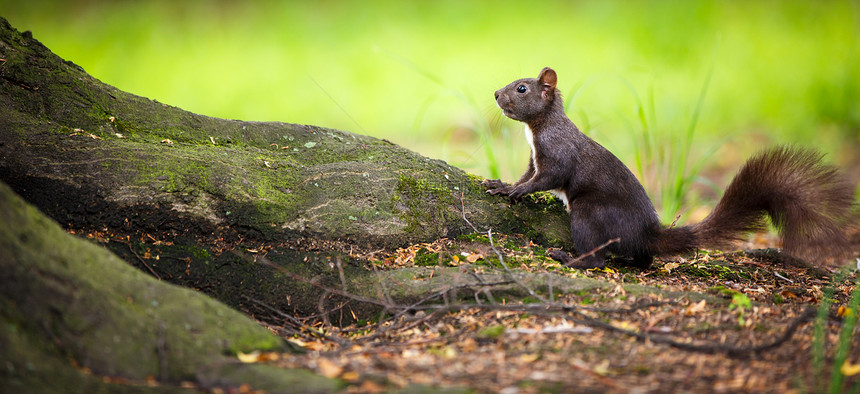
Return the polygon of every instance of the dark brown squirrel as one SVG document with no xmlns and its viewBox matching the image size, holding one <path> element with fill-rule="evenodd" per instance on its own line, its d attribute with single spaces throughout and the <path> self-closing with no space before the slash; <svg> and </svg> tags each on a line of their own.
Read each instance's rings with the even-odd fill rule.
<svg viewBox="0 0 860 394">
<path fill-rule="evenodd" d="M 507 195 L 513 203 L 533 192 L 550 190 L 564 202 L 571 217 L 571 232 L 575 249 L 581 254 L 598 250 L 585 258 L 574 259 L 561 250 L 553 250 L 550 255 L 564 264 L 579 268 L 604 267 L 607 252 L 619 257 L 631 258 L 634 265 L 644 268 L 651 266 L 654 256 L 681 254 L 707 247 L 716 248 L 725 247 L 745 234 L 766 227 L 766 214 L 779 231 L 786 252 L 814 263 L 812 259 L 841 258 L 847 256 L 848 240 L 841 228 L 850 216 L 853 205 L 853 187 L 832 167 L 821 163 L 822 155 L 807 149 L 778 147 L 763 151 L 749 159 L 732 181 L 713 211 L 699 223 L 681 227 L 665 228 L 660 223 L 655 209 L 637 178 L 615 155 L 581 132 L 565 114 L 555 71 L 545 67 L 537 78 L 519 79 L 495 92 L 496 101 L 506 117 L 526 123 L 525 136 L 532 149 L 527 171 L 512 186 L 497 180 L 484 180 L 488 194 Z M 608 241 L 616 237 L 618 241 L 601 248 Z"/>
</svg>

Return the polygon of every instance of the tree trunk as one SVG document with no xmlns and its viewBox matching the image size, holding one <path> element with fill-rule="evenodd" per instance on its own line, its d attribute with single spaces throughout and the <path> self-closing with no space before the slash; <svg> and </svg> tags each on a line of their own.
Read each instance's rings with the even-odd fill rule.
<svg viewBox="0 0 860 394">
<path fill-rule="evenodd" d="M 196 292 L 158 281 L 139 272 L 103 248 L 65 233 L 57 225 L 20 199 L 6 185 L 0 184 L 0 253 L 0 353 L 4 364 L 0 371 L 0 392 L 154 392 L 143 385 L 149 378 L 168 386 L 157 391 L 174 391 L 180 381 L 196 382 L 196 388 L 237 387 L 244 382 L 257 382 L 256 387 L 270 389 L 296 386 L 296 391 L 313 390 L 330 391 L 338 384 L 305 371 L 279 370 L 277 379 L 271 381 L 266 366 L 240 364 L 231 354 L 261 350 L 279 351 L 285 348 L 282 340 L 248 318 L 222 304 Z M 131 386 L 112 388 L 110 382 L 99 377 L 131 382 Z"/>
<path fill-rule="evenodd" d="M 255 252 L 265 253 L 277 264 L 304 277 L 340 281 L 331 261 L 342 261 L 348 277 L 366 275 L 344 251 L 385 249 L 473 232 L 469 223 L 484 231 L 521 233 L 545 245 L 569 246 L 568 218 L 559 203 L 538 197 L 510 207 L 505 199 L 487 195 L 477 178 L 438 160 L 430 159 L 383 140 L 331 129 L 275 122 L 247 122 L 206 117 L 117 90 L 89 76 L 81 68 L 54 55 L 27 32 L 21 34 L 0 17 L 0 171 L 0 181 L 69 230 L 90 234 L 136 267 L 173 282 L 200 289 L 238 308 L 251 309 L 250 297 L 281 309 L 315 314 L 321 292 L 273 271 L 270 267 L 254 263 Z"/>
</svg>

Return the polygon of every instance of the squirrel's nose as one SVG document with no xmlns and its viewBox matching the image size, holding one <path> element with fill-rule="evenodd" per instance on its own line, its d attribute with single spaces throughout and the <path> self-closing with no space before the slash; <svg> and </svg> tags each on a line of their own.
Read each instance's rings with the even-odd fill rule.
<svg viewBox="0 0 860 394">
<path fill-rule="evenodd" d="M 495 91 L 494 95 L 496 100 L 498 100 L 500 93 L 498 90 L 496 91 Z"/>
</svg>

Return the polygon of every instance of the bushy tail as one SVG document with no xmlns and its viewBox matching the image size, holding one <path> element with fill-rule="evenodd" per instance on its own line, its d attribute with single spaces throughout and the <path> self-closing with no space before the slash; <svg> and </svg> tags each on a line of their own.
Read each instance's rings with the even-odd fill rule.
<svg viewBox="0 0 860 394">
<path fill-rule="evenodd" d="M 748 161 L 734 178 L 715 208 L 703 221 L 694 225 L 662 230 L 654 242 L 653 249 L 655 255 L 678 253 L 704 247 L 720 248 L 740 239 L 744 234 L 766 228 L 765 216 L 769 216 L 782 238 L 785 251 L 810 262 L 820 262 L 828 258 L 844 258 L 849 250 L 849 244 L 843 226 L 851 219 L 854 194 L 853 189 L 847 180 L 840 175 L 835 167 L 822 164 L 822 155 L 812 150 L 783 147 L 778 147 L 758 153 Z"/>
</svg>

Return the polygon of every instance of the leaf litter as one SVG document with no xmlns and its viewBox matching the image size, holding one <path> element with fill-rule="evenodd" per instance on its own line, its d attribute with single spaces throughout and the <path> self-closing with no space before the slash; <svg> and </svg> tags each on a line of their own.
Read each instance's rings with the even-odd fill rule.
<svg viewBox="0 0 860 394">
<path fill-rule="evenodd" d="M 701 251 L 695 255 L 659 260 L 648 270 L 632 269 L 617 261 L 600 270 L 569 270 L 546 256 L 547 250 L 519 236 L 502 236 L 495 239 L 479 234 L 412 245 L 395 251 L 355 251 L 346 244 L 325 241 L 311 242 L 313 249 L 341 250 L 370 269 L 393 269 L 415 267 L 454 267 L 472 274 L 503 267 L 535 273 L 553 273 L 564 277 L 597 279 L 613 286 L 585 292 L 538 294 L 532 297 L 484 299 L 482 304 L 428 302 L 407 312 L 385 315 L 382 320 L 341 327 L 300 317 L 289 318 L 304 321 L 301 335 L 261 320 L 266 326 L 296 346 L 306 351 L 302 354 L 264 352 L 237 355 L 237 361 L 307 369 L 345 382 L 347 392 L 378 392 L 412 388 L 416 385 L 486 392 L 741 392 L 777 392 L 826 391 L 832 375 L 843 374 L 842 387 L 857 390 L 860 385 L 860 331 L 855 324 L 846 359 L 837 365 L 835 360 L 842 323 L 856 311 L 847 306 L 859 274 L 850 271 L 835 283 L 819 271 L 777 263 L 768 253 Z M 809 313 L 827 296 L 826 288 L 832 287 L 831 306 L 822 320 L 823 333 L 818 333 Z M 102 243 L 124 240 L 108 233 L 93 231 L 82 235 Z M 251 251 L 255 260 L 274 246 L 262 244 Z M 769 244 L 744 245 L 755 248 L 774 246 Z M 138 259 L 154 259 L 155 253 Z M 492 283 L 484 291 L 493 294 Z M 816 351 L 817 340 L 825 345 Z"/>
<path fill-rule="evenodd" d="M 377 270 L 431 265 L 457 267 L 473 272 L 500 265 L 496 251 L 511 268 L 537 273 L 550 272 L 563 276 L 594 278 L 614 284 L 611 288 L 580 293 L 543 295 L 541 300 L 514 300 L 429 307 L 385 317 L 381 322 L 364 322 L 345 327 L 325 327 L 326 337 L 286 338 L 307 350 L 305 354 L 284 354 L 267 362 L 286 368 L 305 368 L 346 382 L 348 392 L 377 392 L 423 385 L 439 388 L 461 388 L 479 392 L 655 392 L 678 391 L 709 392 L 784 392 L 825 390 L 832 374 L 844 374 L 844 388 L 860 388 L 860 329 L 855 327 L 847 358 L 841 365 L 832 365 L 843 320 L 854 311 L 846 308 L 859 275 L 853 271 L 833 285 L 832 306 L 824 319 L 824 334 L 815 334 L 814 309 L 824 298 L 832 280 L 807 269 L 771 262 L 756 253 L 727 253 L 702 251 L 696 255 L 658 261 L 648 270 L 633 270 L 618 262 L 604 269 L 584 271 L 566 269 L 547 257 L 545 249 L 516 237 L 502 237 L 492 246 L 480 237 L 417 244 L 380 256 L 378 251 L 364 260 Z M 814 363 L 816 335 L 824 341 L 823 362 Z M 628 291 L 629 286 L 659 289 L 653 292 Z"/>
</svg>

